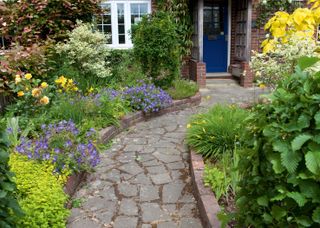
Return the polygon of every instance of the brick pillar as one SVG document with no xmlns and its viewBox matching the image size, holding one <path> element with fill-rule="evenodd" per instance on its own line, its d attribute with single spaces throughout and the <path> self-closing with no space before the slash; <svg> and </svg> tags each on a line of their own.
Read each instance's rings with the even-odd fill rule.
<svg viewBox="0 0 320 228">
<path fill-rule="evenodd" d="M 190 79 L 190 57 L 184 57 L 182 61 L 181 74 L 182 77 L 186 79 Z"/>
<path fill-rule="evenodd" d="M 196 61 L 198 60 L 190 59 L 189 63 L 190 69 L 189 71 L 190 75 L 190 79 L 196 81 L 200 88 L 205 88 L 206 86 L 206 64 L 202 62 L 201 62 Z"/>
<path fill-rule="evenodd" d="M 240 78 L 240 85 L 246 88 L 254 86 L 253 85 L 254 75 L 251 69 L 250 68 L 249 63 L 247 62 L 241 62 L 241 67 L 244 71 L 244 76 L 243 74 Z"/>
</svg>

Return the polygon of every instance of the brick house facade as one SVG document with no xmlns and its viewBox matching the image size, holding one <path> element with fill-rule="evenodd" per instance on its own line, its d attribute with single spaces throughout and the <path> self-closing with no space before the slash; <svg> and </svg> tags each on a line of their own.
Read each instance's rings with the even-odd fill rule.
<svg viewBox="0 0 320 228">
<path fill-rule="evenodd" d="M 190 0 L 190 10 L 192 14 L 194 31 L 193 38 L 193 45 L 191 57 L 182 68 L 182 72 L 183 76 L 197 81 L 201 87 L 205 87 L 207 75 L 212 75 L 216 76 L 222 75 L 232 77 L 238 79 L 241 85 L 245 87 L 250 87 L 253 85 L 254 75 L 250 69 L 249 62 L 251 58 L 252 50 L 260 51 L 261 42 L 265 39 L 265 30 L 256 26 L 256 20 L 259 16 L 257 9 L 260 0 Z M 210 52 L 217 56 L 220 56 L 220 59 L 212 56 Z M 224 44 L 227 48 L 220 48 Z M 227 16 L 228 19 L 222 18 Z M 214 22 L 210 24 L 210 20 Z M 214 44 L 216 41 L 217 45 Z"/>
<path fill-rule="evenodd" d="M 261 43 L 265 38 L 265 33 L 263 29 L 256 26 L 256 20 L 259 16 L 257 10 L 257 6 L 261 0 L 189 0 L 189 6 L 192 19 L 194 32 L 192 38 L 193 44 L 190 57 L 185 58 L 181 73 L 185 77 L 197 81 L 201 87 L 205 87 L 207 77 L 232 77 L 238 79 L 241 85 L 245 87 L 249 87 L 253 85 L 254 76 L 249 66 L 252 50 L 259 51 Z M 133 46 L 130 35 L 130 31 L 132 24 L 138 23 L 144 15 L 157 10 L 157 0 L 107 0 L 102 2 L 102 7 L 108 9 L 104 15 L 98 20 L 98 28 L 103 32 L 111 34 L 111 38 L 109 42 L 110 47 L 115 48 L 130 48 Z M 306 2 L 308 0 L 296 0 Z"/>
</svg>

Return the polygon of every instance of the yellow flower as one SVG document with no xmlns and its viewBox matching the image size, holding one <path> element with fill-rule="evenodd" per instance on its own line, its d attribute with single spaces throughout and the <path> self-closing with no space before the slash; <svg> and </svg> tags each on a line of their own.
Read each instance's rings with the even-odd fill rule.
<svg viewBox="0 0 320 228">
<path fill-rule="evenodd" d="M 49 98 L 46 96 L 42 97 L 40 100 L 40 104 L 41 104 L 45 105 L 49 103 Z"/>
<path fill-rule="evenodd" d="M 20 97 L 24 96 L 24 92 L 23 91 L 19 91 L 17 94 L 18 97 Z"/>
<path fill-rule="evenodd" d="M 89 90 L 88 88 L 88 93 L 92 93 L 94 90 L 93 86 L 92 88 L 91 86 Z"/>
<path fill-rule="evenodd" d="M 61 84 L 63 86 L 66 84 L 67 80 L 64 76 L 60 76 L 59 78 L 54 81 L 58 84 Z"/>
<path fill-rule="evenodd" d="M 21 78 L 20 77 L 16 77 L 15 80 L 15 84 L 17 84 L 21 82 Z"/>
<path fill-rule="evenodd" d="M 33 77 L 32 76 L 29 72 L 28 74 L 25 74 L 25 78 L 28 80 L 29 80 Z"/>
<path fill-rule="evenodd" d="M 259 85 L 259 88 L 263 89 L 266 88 L 266 85 L 262 83 Z"/>
<path fill-rule="evenodd" d="M 42 82 L 41 85 L 42 88 L 44 89 L 48 87 L 48 84 L 46 82 Z"/>
<path fill-rule="evenodd" d="M 187 127 L 188 129 L 191 128 L 191 124 L 187 124 Z"/>
<path fill-rule="evenodd" d="M 34 88 L 32 91 L 32 96 L 35 97 L 39 97 L 41 94 L 41 89 L 37 88 Z"/>
<path fill-rule="evenodd" d="M 21 76 L 17 74 L 15 77 L 16 78 L 21 78 Z"/>
</svg>

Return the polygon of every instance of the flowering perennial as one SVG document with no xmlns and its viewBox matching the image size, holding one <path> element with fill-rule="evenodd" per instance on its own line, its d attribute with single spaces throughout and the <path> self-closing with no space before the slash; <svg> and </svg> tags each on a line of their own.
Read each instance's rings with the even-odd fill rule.
<svg viewBox="0 0 320 228">
<path fill-rule="evenodd" d="M 73 121 L 66 121 L 64 120 L 56 124 L 42 125 L 41 129 L 43 134 L 35 140 L 30 140 L 21 136 L 20 143 L 16 148 L 17 152 L 25 155 L 30 159 L 45 161 L 50 160 L 55 166 L 57 172 L 61 173 L 63 170 L 68 169 L 72 171 L 76 171 L 89 170 L 96 166 L 100 161 L 99 153 L 94 143 L 93 139 L 96 133 L 94 129 L 91 129 L 85 134 L 86 138 L 85 142 L 79 141 L 79 136 L 80 132 Z"/>
</svg>

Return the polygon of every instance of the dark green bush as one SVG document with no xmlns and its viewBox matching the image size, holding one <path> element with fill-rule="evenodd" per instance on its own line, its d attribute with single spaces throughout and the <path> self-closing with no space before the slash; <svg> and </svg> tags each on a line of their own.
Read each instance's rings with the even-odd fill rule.
<svg viewBox="0 0 320 228">
<path fill-rule="evenodd" d="M 17 221 L 16 222 L 17 216 L 21 216 L 22 212 L 20 207 L 15 197 L 16 186 L 13 180 L 14 174 L 9 171 L 9 167 L 8 162 L 9 161 L 8 142 L 6 135 L 2 131 L 0 134 L 0 227 L 7 228 L 12 227 L 16 227 Z"/>
<path fill-rule="evenodd" d="M 180 69 L 180 56 L 179 37 L 176 31 L 176 25 L 169 13 L 159 11 L 155 14 L 144 17 L 140 23 L 133 29 L 133 33 L 134 53 L 137 60 L 141 63 L 143 72 L 148 76 L 152 78 L 155 85 L 164 88 L 170 87 L 173 80 L 178 77 Z"/>
<path fill-rule="evenodd" d="M 110 66 L 112 66 L 112 74 L 111 79 L 109 83 L 110 86 L 115 88 L 119 88 L 129 86 L 127 87 L 135 86 L 139 84 L 141 80 L 146 81 L 147 79 L 145 75 L 142 70 L 140 62 L 139 62 L 135 59 L 134 54 L 132 50 L 117 50 L 115 49 L 111 51 L 110 59 L 109 57 L 108 60 L 110 62 Z"/>
<path fill-rule="evenodd" d="M 168 94 L 175 100 L 187 98 L 193 96 L 198 92 L 199 88 L 197 84 L 195 82 L 182 79 L 178 79 L 173 82 L 173 86 L 167 90 Z"/>
<path fill-rule="evenodd" d="M 200 114 L 193 117 L 188 125 L 187 137 L 187 141 L 188 145 L 195 149 L 198 153 L 202 154 L 206 158 L 210 158 L 214 159 L 221 158 L 221 155 L 226 152 L 232 152 L 239 141 L 239 137 L 242 135 L 243 129 L 242 125 L 244 120 L 248 114 L 248 112 L 235 106 L 231 106 L 215 105 L 209 112 L 204 114 Z"/>
<path fill-rule="evenodd" d="M 299 66 L 294 74 L 283 81 L 269 98 L 270 102 L 258 105 L 246 124 L 248 132 L 247 136 L 244 140 L 248 148 L 242 152 L 239 166 L 240 172 L 244 175 L 240 185 L 240 190 L 237 195 L 237 219 L 240 227 L 320 227 L 320 114 L 320 72 L 310 75 L 302 71 L 307 67 L 318 60 L 314 58 L 304 58 L 299 61 Z"/>
</svg>

